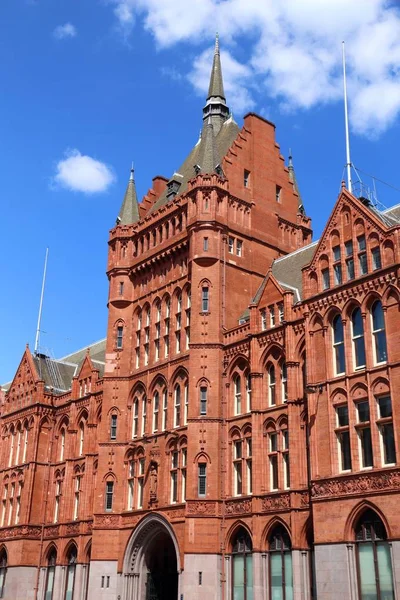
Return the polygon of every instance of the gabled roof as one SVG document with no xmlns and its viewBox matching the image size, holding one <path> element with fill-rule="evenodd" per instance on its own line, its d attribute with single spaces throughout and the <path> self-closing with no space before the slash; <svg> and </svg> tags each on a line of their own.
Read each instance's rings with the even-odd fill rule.
<svg viewBox="0 0 400 600">
<path fill-rule="evenodd" d="M 295 302 L 300 301 L 302 298 L 303 291 L 302 278 L 302 268 L 311 262 L 319 242 L 318 240 L 289 254 L 275 260 L 272 265 L 272 272 L 278 283 L 287 289 L 294 292 L 295 296 Z"/>
</svg>

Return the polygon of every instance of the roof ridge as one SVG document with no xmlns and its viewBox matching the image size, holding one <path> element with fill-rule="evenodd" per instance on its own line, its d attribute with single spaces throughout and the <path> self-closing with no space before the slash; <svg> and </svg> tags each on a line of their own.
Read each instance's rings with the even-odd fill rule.
<svg viewBox="0 0 400 600">
<path fill-rule="evenodd" d="M 274 260 L 274 264 L 294 255 L 298 254 L 303 251 L 312 247 L 313 246 L 318 244 L 320 240 L 319 239 L 315 241 L 292 252 L 278 258 Z"/>
</svg>

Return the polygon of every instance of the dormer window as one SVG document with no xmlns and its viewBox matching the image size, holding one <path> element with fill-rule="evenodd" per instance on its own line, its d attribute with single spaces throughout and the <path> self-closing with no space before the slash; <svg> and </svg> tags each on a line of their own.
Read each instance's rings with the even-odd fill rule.
<svg viewBox="0 0 400 600">
<path fill-rule="evenodd" d="M 175 178 L 174 178 L 168 182 L 167 187 L 167 198 L 168 200 L 172 200 L 178 193 L 182 183 Z"/>
</svg>

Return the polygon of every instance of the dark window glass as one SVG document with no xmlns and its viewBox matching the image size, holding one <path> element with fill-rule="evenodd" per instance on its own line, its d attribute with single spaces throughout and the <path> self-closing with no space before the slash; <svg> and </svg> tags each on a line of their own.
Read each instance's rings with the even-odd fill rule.
<svg viewBox="0 0 400 600">
<path fill-rule="evenodd" d="M 202 415 L 206 415 L 207 413 L 207 387 L 201 387 L 200 390 L 200 414 Z"/>
<path fill-rule="evenodd" d="M 341 462 L 342 470 L 351 470 L 352 465 L 351 462 L 350 436 L 349 431 L 344 431 L 339 433 L 339 439 L 341 451 Z"/>
<path fill-rule="evenodd" d="M 362 467 L 364 468 L 373 466 L 373 454 L 372 450 L 371 429 L 368 427 L 359 430 L 359 434 L 361 442 L 361 448 L 362 454 L 361 459 Z"/>
<path fill-rule="evenodd" d="M 111 511 L 112 510 L 113 500 L 113 489 L 114 483 L 112 482 L 106 482 L 106 505 L 105 507 L 107 511 Z"/>
<path fill-rule="evenodd" d="M 207 287 L 203 287 L 202 290 L 202 312 L 208 312 L 209 310 L 209 288 Z"/>
<path fill-rule="evenodd" d="M 206 463 L 199 463 L 198 466 L 198 496 L 202 497 L 206 496 L 206 470 L 207 466 Z"/>
<path fill-rule="evenodd" d="M 381 425 L 381 431 L 383 447 L 383 460 L 384 464 L 394 464 L 396 461 L 396 457 L 394 436 L 393 423 L 389 423 L 387 424 Z"/>
<path fill-rule="evenodd" d="M 359 255 L 359 257 L 360 275 L 364 275 L 368 273 L 367 258 L 366 252 Z"/>
<path fill-rule="evenodd" d="M 355 276 L 354 264 L 354 260 L 353 259 L 349 259 L 346 261 L 347 275 L 347 280 L 353 280 Z"/>
<path fill-rule="evenodd" d="M 381 301 L 376 301 L 372 306 L 371 310 L 372 318 L 372 324 L 373 334 L 375 342 L 375 357 L 377 363 L 387 361 L 387 353 L 386 338 L 384 316 Z"/>
<path fill-rule="evenodd" d="M 342 282 L 342 269 L 341 264 L 335 264 L 333 267 L 334 271 L 335 283 L 335 285 L 340 285 Z"/>
<path fill-rule="evenodd" d="M 340 374 L 345 372 L 345 359 L 344 340 L 344 336 L 342 320 L 340 315 L 336 315 L 332 321 L 333 333 L 333 342 L 335 354 L 335 364 L 336 374 Z"/>
<path fill-rule="evenodd" d="M 345 248 L 346 256 L 352 256 L 353 254 L 353 243 L 350 239 L 350 241 L 345 242 Z"/>
<path fill-rule="evenodd" d="M 326 269 L 322 270 L 322 277 L 323 289 L 329 289 L 330 287 L 330 280 L 329 269 Z"/>
<path fill-rule="evenodd" d="M 354 346 L 355 366 L 358 367 L 365 366 L 366 359 L 365 358 L 364 332 L 363 327 L 363 321 L 361 311 L 359 308 L 356 308 L 352 314 L 353 342 Z"/>
<path fill-rule="evenodd" d="M 379 247 L 374 247 L 371 252 L 372 256 L 372 261 L 374 271 L 375 270 L 379 269 L 382 267 L 380 249 Z"/>
<path fill-rule="evenodd" d="M 339 261 L 341 257 L 340 248 L 339 244 L 338 246 L 333 247 L 332 252 L 333 250 L 333 255 L 334 261 Z"/>
<path fill-rule="evenodd" d="M 345 406 L 341 406 L 337 407 L 336 412 L 337 410 L 338 425 L 339 427 L 348 426 L 349 424 L 348 410 L 348 406 L 347 405 Z"/>
<path fill-rule="evenodd" d="M 367 401 L 357 402 L 358 422 L 360 423 L 364 422 L 368 422 L 370 419 L 369 402 Z"/>
<path fill-rule="evenodd" d="M 117 343 L 116 345 L 118 349 L 121 349 L 123 346 L 123 326 L 118 326 L 117 329 Z"/>
<path fill-rule="evenodd" d="M 365 250 L 366 248 L 366 243 L 365 236 L 363 235 L 357 238 L 358 244 L 358 250 L 361 251 Z"/>
<path fill-rule="evenodd" d="M 115 440 L 117 436 L 117 415 L 111 415 L 111 419 L 110 438 L 113 440 Z"/>
<path fill-rule="evenodd" d="M 384 396 L 386 397 L 382 397 L 378 398 L 379 412 L 379 416 L 380 418 L 384 418 L 391 417 L 392 415 L 392 405 L 390 396 Z"/>
</svg>

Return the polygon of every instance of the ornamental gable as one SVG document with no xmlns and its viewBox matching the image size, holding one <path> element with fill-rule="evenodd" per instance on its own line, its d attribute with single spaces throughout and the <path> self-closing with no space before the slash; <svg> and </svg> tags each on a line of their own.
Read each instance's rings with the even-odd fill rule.
<svg viewBox="0 0 400 600">
<path fill-rule="evenodd" d="M 10 409 L 14 408 L 15 403 L 18 403 L 18 408 L 32 402 L 32 395 L 36 389 L 36 385 L 40 380 L 40 379 L 35 366 L 34 361 L 28 346 L 27 346 L 16 373 L 7 393 L 7 399 L 10 404 Z"/>
<path fill-rule="evenodd" d="M 320 239 L 310 265 L 303 272 L 303 284 L 306 298 L 354 280 L 395 262 L 394 244 L 391 239 L 393 224 L 373 206 L 353 196 L 346 189 L 342 189 L 335 206 Z"/>
</svg>

